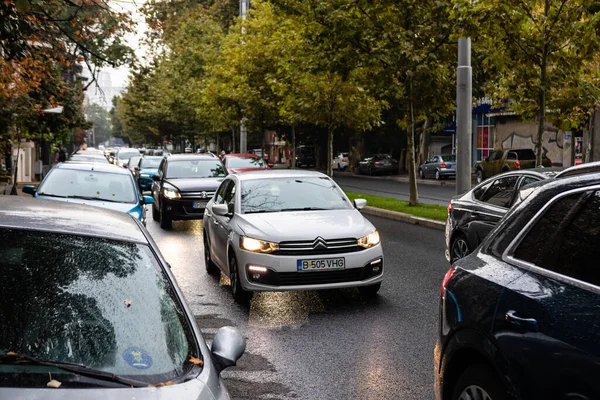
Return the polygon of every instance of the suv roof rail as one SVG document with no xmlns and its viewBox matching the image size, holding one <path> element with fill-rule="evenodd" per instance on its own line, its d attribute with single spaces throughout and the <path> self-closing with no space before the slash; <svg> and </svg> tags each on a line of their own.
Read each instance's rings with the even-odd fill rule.
<svg viewBox="0 0 600 400">
<path fill-rule="evenodd" d="M 555 178 L 559 178 L 578 175 L 589 173 L 600 172 L 600 162 L 595 162 L 585 163 L 570 167 L 562 171 L 555 176 Z"/>
</svg>

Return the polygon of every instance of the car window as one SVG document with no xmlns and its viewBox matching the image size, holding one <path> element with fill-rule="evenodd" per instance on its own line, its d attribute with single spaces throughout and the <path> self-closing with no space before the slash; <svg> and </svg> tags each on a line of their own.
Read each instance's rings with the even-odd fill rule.
<svg viewBox="0 0 600 400">
<path fill-rule="evenodd" d="M 456 155 L 445 155 L 441 157 L 444 160 L 442 161 L 455 162 L 456 160 Z"/>
<path fill-rule="evenodd" d="M 430 163 L 434 163 L 436 158 L 437 157 L 433 156 L 429 158 L 428 161 Z"/>
<path fill-rule="evenodd" d="M 219 160 L 196 160 L 170 160 L 168 166 L 166 173 L 166 177 L 171 179 L 182 178 L 204 178 L 223 177 L 227 175 L 225 168 L 223 166 Z"/>
<path fill-rule="evenodd" d="M 477 200 L 481 201 L 483 195 L 487 189 L 491 186 L 492 182 L 490 181 L 476 188 L 473 192 L 473 197 Z"/>
<path fill-rule="evenodd" d="M 540 181 L 541 179 L 535 177 L 529 176 L 525 176 L 521 181 L 520 185 L 521 187 Z"/>
<path fill-rule="evenodd" d="M 164 171 L 166 163 L 166 159 L 162 159 L 158 169 L 158 174 L 161 178 L 162 179 L 164 175 Z"/>
<path fill-rule="evenodd" d="M 61 168 L 54 168 L 46 177 L 38 190 L 38 194 L 42 196 L 63 197 L 82 197 L 88 199 L 93 199 L 124 203 L 136 203 L 135 186 L 131 174 L 115 173 L 86 170 L 80 170 Z"/>
<path fill-rule="evenodd" d="M 197 357 L 197 349 L 190 323 L 172 286 L 148 245 L 93 237 L 12 229 L 0 229 L 0 333 L 0 355 L 10 351 L 54 361 L 79 364 L 150 383 L 169 381 L 185 373 L 191 366 L 187 360 L 193 355 Z M 71 373 L 51 368 L 22 364 L 14 365 L 3 363 L 0 373 L 0 382 L 10 382 L 10 386 L 29 386 L 38 381 L 45 388 L 49 372 L 67 387 L 74 379 L 60 379 Z"/>
<path fill-rule="evenodd" d="M 140 162 L 140 168 L 148 168 L 146 169 L 158 168 L 161 163 L 162 159 L 163 158 L 153 157 L 143 157 Z"/>
<path fill-rule="evenodd" d="M 502 178 L 495 180 L 485 193 L 481 197 L 479 200 L 490 204 L 505 208 L 508 208 L 515 191 L 515 187 L 519 176 L 510 176 L 508 177 Z"/>
<path fill-rule="evenodd" d="M 215 203 L 218 204 L 222 204 L 224 200 L 225 196 L 225 194 L 228 188 L 232 181 L 230 180 L 225 180 L 219 187 L 215 194 Z"/>
<path fill-rule="evenodd" d="M 231 181 L 230 185 L 228 185 L 227 189 L 226 189 L 223 201 L 224 204 L 227 204 L 228 208 L 228 212 L 233 213 L 235 209 L 234 204 L 235 204 L 235 200 L 236 186 L 235 182 Z"/>
<path fill-rule="evenodd" d="M 258 157 L 253 158 L 247 157 L 249 158 L 233 157 L 227 157 L 227 168 L 266 168 L 267 166 L 262 158 Z"/>
<path fill-rule="evenodd" d="M 140 156 L 140 155 L 139 151 L 120 151 L 118 154 L 118 159 L 121 160 L 127 160 L 133 157 Z"/>
<path fill-rule="evenodd" d="M 515 258 L 529 262 L 545 269 L 595 285 L 600 286 L 600 239 L 600 191 L 577 194 L 562 198 L 550 207 L 527 234 L 517 248 L 514 254 Z"/>
<path fill-rule="evenodd" d="M 497 151 L 493 153 L 492 157 L 489 158 L 493 161 L 501 160 L 504 153 L 503 151 Z"/>
<path fill-rule="evenodd" d="M 507 160 L 518 160 L 517 153 L 511 151 L 507 153 Z"/>
</svg>

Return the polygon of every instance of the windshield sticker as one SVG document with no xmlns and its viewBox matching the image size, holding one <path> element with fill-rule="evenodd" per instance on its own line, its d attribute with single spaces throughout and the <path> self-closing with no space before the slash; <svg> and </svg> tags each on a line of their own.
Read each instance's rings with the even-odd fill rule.
<svg viewBox="0 0 600 400">
<path fill-rule="evenodd" d="M 152 365 L 152 359 L 150 355 L 144 350 L 136 347 L 131 347 L 123 352 L 123 357 L 126 362 L 131 366 L 137 369 L 149 369 Z"/>
</svg>

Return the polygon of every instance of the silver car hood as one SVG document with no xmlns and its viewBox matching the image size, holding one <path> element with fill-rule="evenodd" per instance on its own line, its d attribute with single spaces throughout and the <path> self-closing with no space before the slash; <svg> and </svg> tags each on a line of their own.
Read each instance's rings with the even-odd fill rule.
<svg viewBox="0 0 600 400">
<path fill-rule="evenodd" d="M 354 238 L 359 238 L 368 234 L 375 230 L 374 226 L 356 209 L 340 210 L 310 211 L 287 212 L 244 214 L 238 215 L 238 225 L 246 236 L 277 242 L 283 241 L 312 240 L 319 236 L 325 239 Z"/>
<path fill-rule="evenodd" d="M 139 399 L 152 400 L 169 400 L 173 399 L 184 400 L 211 400 L 216 399 L 204 383 L 197 379 L 193 379 L 187 382 L 175 385 L 156 388 L 91 388 L 81 389 L 67 388 L 61 389 L 41 388 L 0 388 L 0 398 L 4 399 L 23 400 L 78 400 L 82 399 L 91 400 L 135 400 Z"/>
</svg>

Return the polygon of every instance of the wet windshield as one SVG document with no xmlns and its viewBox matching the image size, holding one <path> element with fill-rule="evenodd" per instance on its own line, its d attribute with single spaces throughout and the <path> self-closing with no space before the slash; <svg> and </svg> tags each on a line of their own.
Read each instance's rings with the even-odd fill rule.
<svg viewBox="0 0 600 400">
<path fill-rule="evenodd" d="M 227 159 L 227 164 L 228 168 L 266 168 L 267 166 L 262 158 L 242 158 L 232 157 Z"/>
<path fill-rule="evenodd" d="M 149 247 L 145 245 L 80 236 L 6 229 L 0 229 L 0 332 L 0 356 L 13 352 L 54 361 L 74 363 L 151 383 L 171 380 L 187 372 L 191 366 L 185 361 L 198 354 L 190 326 L 172 288 Z M 44 387 L 48 380 L 48 372 L 65 384 L 73 375 L 57 368 L 2 362 L 0 366 L 0 385 L 28 385 L 39 380 Z"/>
<path fill-rule="evenodd" d="M 167 174 L 167 178 L 175 179 L 178 178 L 199 178 L 222 177 L 226 176 L 227 174 L 223 166 L 220 161 L 206 160 L 184 160 L 180 161 L 171 161 L 168 163 Z"/>
<path fill-rule="evenodd" d="M 162 157 L 143 157 L 141 161 L 140 168 L 151 169 L 157 169 L 159 166 L 162 159 Z"/>
<path fill-rule="evenodd" d="M 305 210 L 323 210 L 350 209 L 351 206 L 343 194 L 337 187 L 333 181 L 328 178 L 316 178 L 305 177 L 295 178 L 250 180 L 243 183 L 241 197 L 241 209 L 243 213 L 270 212 Z"/>
<path fill-rule="evenodd" d="M 81 197 L 93 199 L 124 203 L 135 203 L 136 199 L 134 183 L 129 173 L 125 174 L 93 171 L 89 170 L 78 170 L 62 168 L 55 168 L 48 175 L 38 190 L 39 195 L 62 197 Z"/>
</svg>

